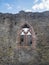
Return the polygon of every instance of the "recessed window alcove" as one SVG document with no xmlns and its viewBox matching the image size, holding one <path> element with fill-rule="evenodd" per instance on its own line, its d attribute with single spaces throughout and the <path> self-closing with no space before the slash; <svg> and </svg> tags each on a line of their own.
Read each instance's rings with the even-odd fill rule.
<svg viewBox="0 0 49 65">
<path fill-rule="evenodd" d="M 26 23 L 25 23 L 20 27 L 19 34 L 19 46 L 31 46 L 35 47 L 36 42 L 36 38 L 35 33 L 32 26 L 30 24 Z"/>
</svg>

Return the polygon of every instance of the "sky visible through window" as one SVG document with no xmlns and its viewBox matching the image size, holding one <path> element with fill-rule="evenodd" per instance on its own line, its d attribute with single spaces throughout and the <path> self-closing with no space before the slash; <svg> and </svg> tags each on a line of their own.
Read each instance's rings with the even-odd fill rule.
<svg viewBox="0 0 49 65">
<path fill-rule="evenodd" d="M 18 11 L 23 10 L 27 12 L 38 12 L 49 11 L 49 0 L 0 0 L 0 12 L 7 13 L 15 13 L 13 14 L 20 12 Z"/>
<path fill-rule="evenodd" d="M 21 35 L 25 35 L 25 33 L 28 33 L 26 35 L 31 35 L 30 31 L 27 31 L 30 29 L 26 28 L 23 28 L 23 33 L 22 31 Z"/>
</svg>

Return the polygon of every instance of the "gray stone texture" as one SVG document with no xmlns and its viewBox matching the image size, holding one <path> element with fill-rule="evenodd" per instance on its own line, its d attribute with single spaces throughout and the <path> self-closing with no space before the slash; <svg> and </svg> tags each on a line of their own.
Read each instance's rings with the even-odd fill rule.
<svg viewBox="0 0 49 65">
<path fill-rule="evenodd" d="M 46 63 L 48 63 L 49 61 L 48 62 L 49 59 L 49 52 L 48 54 L 49 50 L 48 51 L 49 47 L 49 12 L 36 13 L 28 12 L 21 11 L 17 14 L 13 14 L 5 13 L 0 13 L 0 65 L 40 65 L 41 62 L 41 65 L 42 65 L 43 62 L 43 65 L 44 65 L 44 62 L 46 65 L 49 65 L 47 64 Z M 24 22 L 27 21 L 30 25 L 31 23 L 31 25 L 34 29 L 37 39 L 36 45 L 37 43 L 36 48 L 37 49 L 32 49 L 32 47 L 24 48 L 17 48 L 17 42 L 18 44 L 17 37 L 17 32 L 19 29 L 21 23 Z M 43 50 L 45 50 L 45 54 L 44 51 Z M 45 56 L 42 55 L 43 53 L 44 55 Z"/>
</svg>

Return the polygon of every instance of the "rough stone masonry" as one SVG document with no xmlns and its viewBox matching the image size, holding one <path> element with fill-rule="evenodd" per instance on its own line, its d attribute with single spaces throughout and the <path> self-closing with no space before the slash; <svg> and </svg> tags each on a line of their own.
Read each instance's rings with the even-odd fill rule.
<svg viewBox="0 0 49 65">
<path fill-rule="evenodd" d="M 35 65 L 35 64 L 38 65 L 39 63 L 42 63 L 42 59 L 43 59 L 43 62 L 46 62 L 47 61 L 48 62 L 48 60 L 46 59 L 44 60 L 45 57 L 43 58 L 43 56 L 41 55 L 46 54 L 47 51 L 48 51 L 48 47 L 45 46 L 49 46 L 48 41 L 49 41 L 49 15 L 46 15 L 46 13 L 32 13 L 32 12 L 24 12 L 24 11 L 20 11 L 18 14 L 8 14 L 8 13 L 4 14 L 4 13 L 0 13 L 0 65 Z M 24 30 L 23 28 L 27 27 L 27 28 L 29 28 L 29 31 L 26 32 Z M 25 32 L 25 35 L 27 35 L 24 37 L 24 35 L 22 37 L 21 34 L 23 30 L 23 34 L 24 34 L 24 32 Z M 44 49 L 47 48 L 47 51 L 45 50 L 45 53 L 43 52 Z M 27 36 L 29 34 L 30 36 Z M 46 57 L 49 55 L 46 55 Z M 31 29 L 32 31 L 30 31 Z M 25 38 L 24 40 L 23 38 Z M 27 38 L 26 37 L 27 36 Z M 32 40 L 30 41 L 30 40 Z M 25 41 L 23 42 L 23 41 Z M 26 42 L 24 43 L 24 42 Z M 27 43 L 25 44 L 25 43 Z M 39 51 L 39 50 L 41 50 Z M 47 54 L 49 54 L 47 53 Z M 40 54 L 42 54 L 40 55 Z M 26 24 L 25 23 L 26 23 Z M 31 25 L 31 26 L 30 25 Z M 33 30 L 32 30 L 33 29 Z M 20 32 L 21 32 L 21 33 Z M 29 32 L 29 33 L 28 33 Z M 19 33 L 20 33 L 20 34 Z M 29 41 L 29 42 L 28 42 Z M 21 42 L 22 42 L 22 43 Z M 45 55 L 44 55 L 45 56 Z M 48 59 L 49 59 L 49 58 Z"/>
</svg>

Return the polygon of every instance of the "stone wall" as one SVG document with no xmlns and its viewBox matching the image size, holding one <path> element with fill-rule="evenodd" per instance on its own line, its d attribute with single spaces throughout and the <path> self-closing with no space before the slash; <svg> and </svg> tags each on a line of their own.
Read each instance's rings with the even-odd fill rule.
<svg viewBox="0 0 49 65">
<path fill-rule="evenodd" d="M 36 65 L 34 64 L 39 65 L 41 62 L 41 64 L 48 63 L 49 57 L 49 52 L 48 54 L 49 49 L 48 51 L 49 45 L 49 15 L 45 15 L 45 12 L 41 13 L 39 13 L 25 12 L 21 11 L 17 14 L 11 14 L 5 13 L 7 14 L 0 13 L 0 65 L 13 65 L 11 64 L 16 65 L 32 65 L 32 64 Z M 37 40 L 36 45 L 37 43 L 36 48 L 37 49 L 33 49 L 30 47 L 26 48 L 28 47 L 24 48 L 25 47 L 17 47 L 18 40 L 17 37 L 18 31 L 22 22 L 26 22 L 24 21 L 28 21 L 29 25 L 30 23 L 31 25 L 34 29 L 37 39 L 35 40 Z"/>
</svg>

